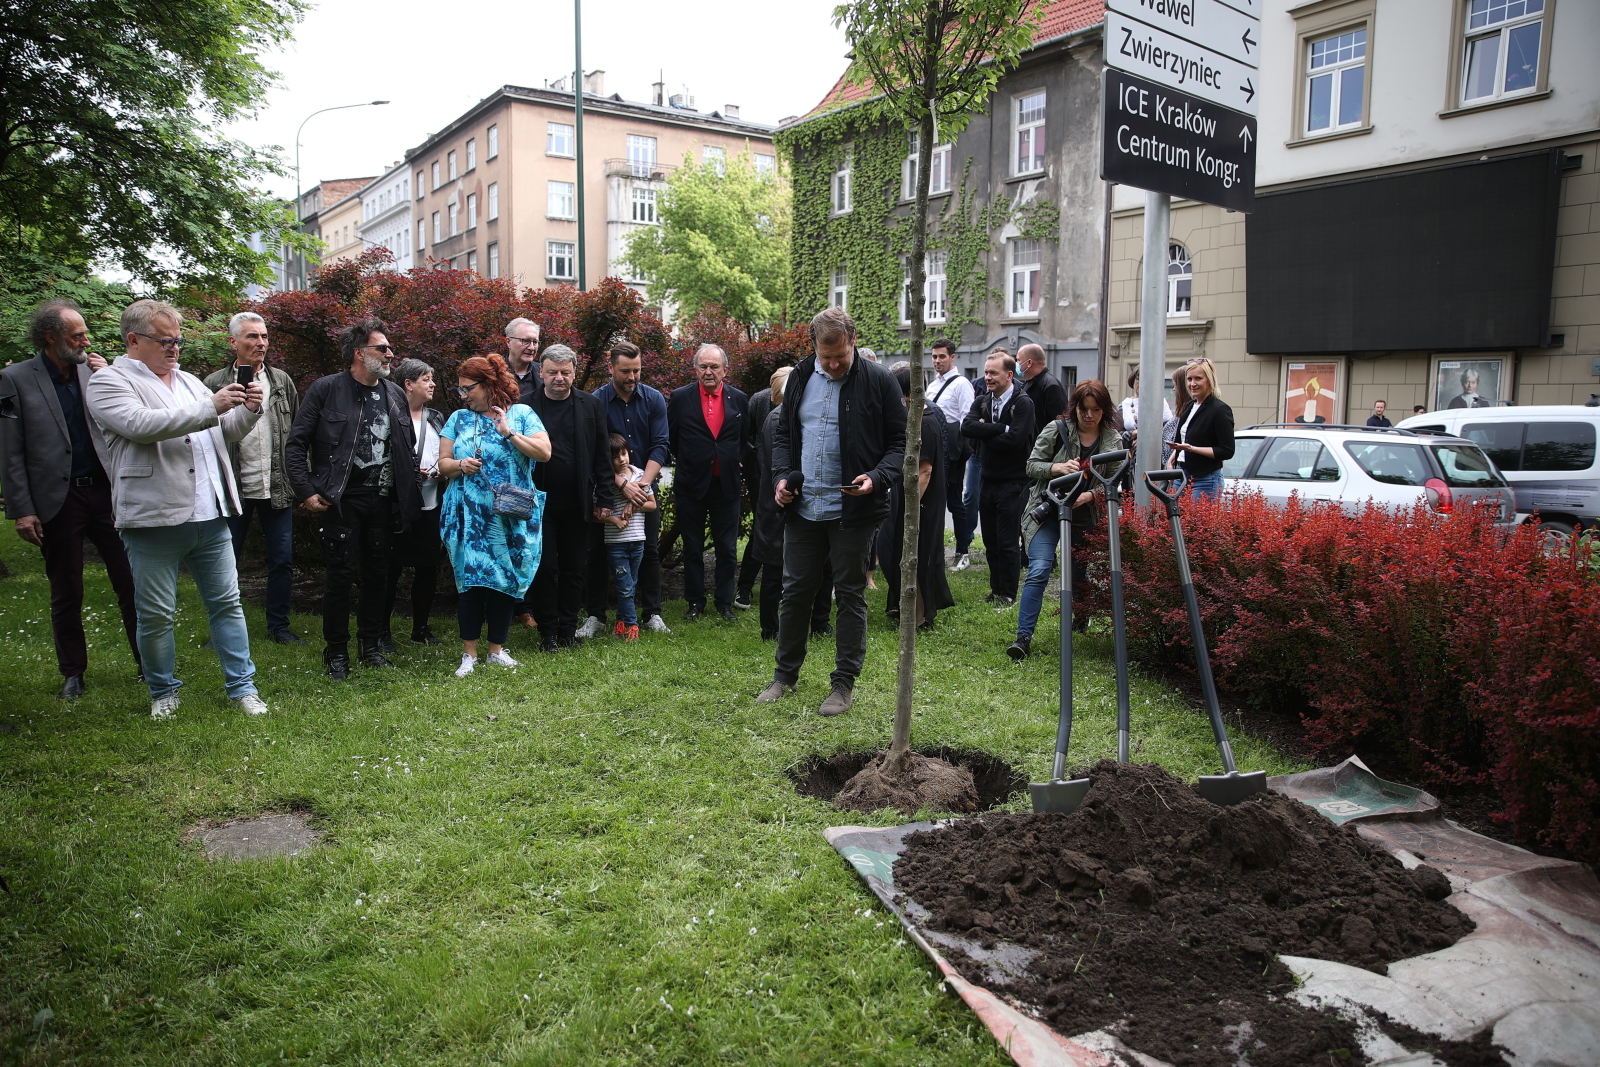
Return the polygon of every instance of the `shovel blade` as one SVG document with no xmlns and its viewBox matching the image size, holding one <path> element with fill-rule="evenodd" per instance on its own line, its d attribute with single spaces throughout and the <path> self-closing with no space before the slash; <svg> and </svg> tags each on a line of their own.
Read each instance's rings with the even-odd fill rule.
<svg viewBox="0 0 1600 1067">
<path fill-rule="evenodd" d="M 1197 784 L 1197 792 L 1205 799 L 1220 806 L 1232 806 L 1255 794 L 1267 791 L 1266 771 L 1235 773 L 1200 777 Z"/>
<path fill-rule="evenodd" d="M 1037 814 L 1050 813 L 1072 813 L 1082 804 L 1091 784 L 1091 780 L 1086 778 L 1071 780 L 1054 780 L 1044 783 L 1029 783 L 1033 812 Z"/>
</svg>

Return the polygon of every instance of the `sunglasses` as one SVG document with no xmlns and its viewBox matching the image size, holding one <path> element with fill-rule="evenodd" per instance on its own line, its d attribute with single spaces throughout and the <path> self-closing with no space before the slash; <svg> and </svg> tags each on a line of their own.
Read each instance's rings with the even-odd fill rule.
<svg viewBox="0 0 1600 1067">
<path fill-rule="evenodd" d="M 162 338 L 137 331 L 132 331 L 137 335 L 154 341 L 165 350 L 174 351 L 181 349 L 186 342 L 182 337 L 170 338 Z"/>
<path fill-rule="evenodd" d="M 394 346 L 386 344 L 380 345 L 372 345 L 360 346 L 360 350 L 374 350 L 386 355 L 392 355 L 396 352 Z"/>
</svg>

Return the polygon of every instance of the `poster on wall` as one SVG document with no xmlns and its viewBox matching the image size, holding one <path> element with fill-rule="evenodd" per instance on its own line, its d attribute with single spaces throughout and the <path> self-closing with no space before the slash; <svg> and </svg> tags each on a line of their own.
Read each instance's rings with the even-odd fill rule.
<svg viewBox="0 0 1600 1067">
<path fill-rule="evenodd" d="M 1432 410 L 1496 406 L 1510 399 L 1509 362 L 1506 357 L 1436 357 L 1433 381 Z"/>
<path fill-rule="evenodd" d="M 1282 413 L 1284 423 L 1332 424 L 1342 422 L 1342 375 L 1344 364 L 1342 360 L 1311 361 L 1285 361 Z"/>
</svg>

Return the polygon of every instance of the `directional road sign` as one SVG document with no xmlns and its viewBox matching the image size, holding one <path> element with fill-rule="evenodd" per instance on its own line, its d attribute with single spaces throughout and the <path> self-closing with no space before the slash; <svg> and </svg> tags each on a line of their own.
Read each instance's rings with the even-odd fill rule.
<svg viewBox="0 0 1600 1067">
<path fill-rule="evenodd" d="M 1105 65 L 1252 116 L 1258 112 L 1259 76 L 1256 68 L 1206 46 L 1115 11 L 1108 11 L 1105 26 L 1104 55 Z M 1217 3 L 1215 9 L 1231 10 Z"/>
<path fill-rule="evenodd" d="M 1107 8 L 1147 25 L 1160 29 L 1254 68 L 1259 66 L 1261 32 L 1259 14 L 1255 10 L 1262 0 L 1106 0 Z"/>
<path fill-rule="evenodd" d="M 1104 70 L 1101 177 L 1107 181 L 1196 200 L 1247 213 L 1253 210 L 1257 130 L 1255 118 L 1109 67 Z"/>
</svg>

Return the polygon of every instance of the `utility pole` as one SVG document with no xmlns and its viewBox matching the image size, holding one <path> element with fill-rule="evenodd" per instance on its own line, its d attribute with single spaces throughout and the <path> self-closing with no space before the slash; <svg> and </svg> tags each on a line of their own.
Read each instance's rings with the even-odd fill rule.
<svg viewBox="0 0 1600 1067">
<path fill-rule="evenodd" d="M 578 291 L 586 291 L 585 191 L 584 160 L 583 108 L 584 82 L 581 42 L 581 0 L 574 0 L 574 17 L 575 70 L 574 77 L 575 109 L 576 194 L 577 218 L 577 261 L 576 278 Z"/>
<path fill-rule="evenodd" d="M 301 201 L 300 138 L 305 125 L 311 118 L 328 111 L 370 106 L 381 106 L 389 104 L 389 100 L 376 100 L 368 102 L 330 107 L 317 110 L 306 116 L 297 129 L 295 137 L 295 168 L 296 186 L 295 209 L 298 231 L 303 223 L 301 208 Z M 306 281 L 305 256 L 302 252 L 297 257 L 299 268 L 298 273 L 299 288 L 304 290 Z"/>
</svg>

